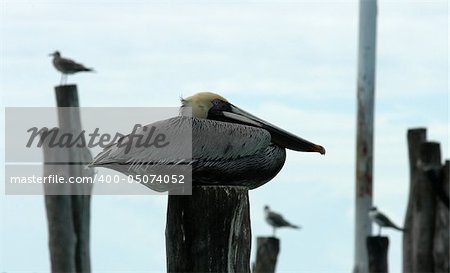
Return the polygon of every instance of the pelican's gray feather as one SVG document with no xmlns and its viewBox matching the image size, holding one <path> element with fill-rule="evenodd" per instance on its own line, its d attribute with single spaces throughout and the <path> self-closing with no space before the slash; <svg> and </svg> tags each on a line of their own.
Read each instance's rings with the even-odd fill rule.
<svg viewBox="0 0 450 273">
<path fill-rule="evenodd" d="M 202 184 L 231 185 L 245 185 L 251 188 L 255 188 L 269 181 L 281 170 L 285 160 L 285 149 L 272 144 L 270 133 L 264 129 L 237 124 L 189 117 L 180 116 L 146 125 L 146 131 L 143 127 L 134 134 L 141 134 L 145 140 L 150 131 L 149 128 L 155 128 L 152 135 L 164 134 L 169 145 L 162 148 L 151 147 L 139 147 L 135 145 L 137 140 L 129 135 L 105 148 L 95 159 L 91 166 L 101 166 L 113 169 L 128 175 L 147 174 L 153 172 L 155 167 L 164 166 L 168 168 L 172 166 L 187 166 L 192 167 L 192 175 L 193 183 Z M 119 143 L 125 143 L 131 141 L 131 149 L 127 151 L 127 146 L 120 147 Z M 168 189 L 161 188 L 156 190 L 163 191 Z M 192 134 L 192 138 L 188 137 Z"/>
</svg>

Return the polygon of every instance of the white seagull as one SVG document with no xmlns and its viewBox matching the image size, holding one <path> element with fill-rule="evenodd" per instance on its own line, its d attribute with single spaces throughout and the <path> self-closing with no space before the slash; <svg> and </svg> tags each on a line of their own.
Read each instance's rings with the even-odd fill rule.
<svg viewBox="0 0 450 273">
<path fill-rule="evenodd" d="M 276 230 L 276 228 L 286 227 L 290 227 L 296 229 L 300 229 L 301 227 L 290 223 L 286 220 L 284 219 L 282 215 L 277 213 L 270 210 L 269 206 L 266 205 L 264 208 L 265 218 L 267 223 L 273 227 L 273 236 L 275 236 Z"/>
<path fill-rule="evenodd" d="M 67 83 L 67 75 L 72 74 L 79 72 L 94 72 L 94 69 L 85 67 L 84 65 L 76 62 L 70 59 L 65 58 L 61 57 L 61 55 L 59 51 L 55 51 L 54 53 L 49 54 L 49 56 L 53 56 L 53 58 L 52 62 L 55 68 L 62 73 L 61 78 L 60 85 L 64 84 L 62 83 Z"/>
<path fill-rule="evenodd" d="M 385 215 L 379 211 L 378 211 L 376 207 L 372 207 L 369 211 L 369 216 L 371 220 L 377 224 L 378 224 L 379 228 L 379 232 L 378 234 L 380 237 L 381 233 L 381 228 L 384 227 L 388 227 L 401 231 L 405 230 L 399 227 L 395 224 Z"/>
</svg>

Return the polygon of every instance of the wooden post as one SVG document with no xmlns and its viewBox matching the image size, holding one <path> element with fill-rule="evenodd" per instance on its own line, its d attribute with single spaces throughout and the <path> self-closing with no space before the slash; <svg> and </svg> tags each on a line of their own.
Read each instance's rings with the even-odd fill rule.
<svg viewBox="0 0 450 273">
<path fill-rule="evenodd" d="M 60 85 L 55 87 L 55 93 L 57 105 L 59 107 L 79 107 L 79 102 L 78 97 L 77 86 L 75 85 L 71 84 L 69 85 Z M 74 126 L 81 125 L 79 117 L 73 116 L 73 117 L 78 124 L 74 124 Z M 62 125 L 60 121 L 60 125 L 65 126 L 69 125 L 65 123 L 63 123 Z M 59 117 L 60 119 L 59 120 L 61 121 L 61 117 Z"/>
<path fill-rule="evenodd" d="M 251 234 L 249 211 L 248 188 L 244 187 L 216 186 L 193 186 L 192 196 L 169 195 L 168 202 L 166 233 L 167 272 L 250 272 L 249 262 L 250 258 Z"/>
<path fill-rule="evenodd" d="M 404 255 L 403 268 L 403 272 L 434 272 L 433 250 L 434 246 L 436 215 L 436 202 L 437 198 L 435 188 L 434 176 L 430 175 L 430 170 L 439 170 L 441 162 L 440 145 L 434 142 L 424 142 L 426 138 L 426 134 L 425 129 L 417 129 L 408 131 L 411 182 L 407 213 L 404 226 L 403 251 Z"/>
<path fill-rule="evenodd" d="M 440 147 L 439 143 L 431 142 L 424 142 L 419 147 L 419 169 L 416 194 L 413 203 L 413 229 L 414 237 L 412 254 L 413 252 L 413 272 L 434 272 L 433 265 L 433 245 L 435 225 L 436 199 L 433 189 L 433 183 L 425 173 L 423 167 L 424 166 L 430 166 L 433 168 L 438 168 L 441 163 Z"/>
<path fill-rule="evenodd" d="M 419 148 L 420 144 L 426 141 L 426 128 L 417 128 L 408 130 L 407 135 L 409 158 L 409 168 L 410 178 L 409 193 L 407 209 L 404 223 L 403 242 L 403 272 L 408 273 L 413 272 L 412 265 L 413 255 L 412 250 L 412 246 L 414 239 L 414 234 L 412 229 L 413 215 L 413 199 L 416 194 L 417 190 L 416 184 L 417 186 L 418 170 L 417 164 L 419 157 Z"/>
<path fill-rule="evenodd" d="M 380 236 L 369 236 L 366 241 L 368 256 L 368 263 L 369 273 L 388 273 L 388 251 L 389 241 L 388 237 Z"/>
<path fill-rule="evenodd" d="M 255 267 L 254 265 L 253 273 L 274 273 L 275 271 L 278 256 L 280 248 L 280 242 L 278 238 L 272 237 L 257 237 L 257 249 Z"/>
<path fill-rule="evenodd" d="M 75 184 L 44 184 L 45 198 L 49 231 L 49 244 L 52 272 L 90 272 L 89 228 L 90 222 L 90 196 L 93 184 Z M 93 175 L 93 170 L 84 168 L 83 164 L 92 162 L 92 157 L 87 147 L 51 148 L 44 144 L 44 162 L 66 162 L 66 164 L 44 164 L 44 176 L 56 174 L 66 177 L 85 177 Z M 70 133 L 77 136 L 81 130 L 81 125 L 77 89 L 75 85 L 55 86 L 59 124 L 58 134 Z"/>
<path fill-rule="evenodd" d="M 450 240 L 449 235 L 450 226 L 449 225 L 449 209 L 445 202 L 448 201 L 450 174 L 449 176 L 450 168 L 450 162 L 448 159 L 442 169 L 442 174 L 439 181 L 440 187 L 438 190 L 440 190 L 442 195 L 446 195 L 446 198 L 437 198 L 436 211 L 436 219 L 434 241 L 433 255 L 434 265 L 434 272 L 450 272 L 449 259 L 450 254 L 449 251 L 450 248 L 449 243 Z"/>
<path fill-rule="evenodd" d="M 368 269 L 367 260 L 367 255 L 365 243 L 366 237 L 371 235 L 372 231 L 372 225 L 368 215 L 368 210 L 372 207 L 373 159 L 374 112 L 375 82 L 376 42 L 377 0 L 359 0 L 359 24 L 358 57 L 357 92 L 357 132 L 356 155 L 356 180 L 355 213 L 354 273 L 367 273 Z"/>
</svg>

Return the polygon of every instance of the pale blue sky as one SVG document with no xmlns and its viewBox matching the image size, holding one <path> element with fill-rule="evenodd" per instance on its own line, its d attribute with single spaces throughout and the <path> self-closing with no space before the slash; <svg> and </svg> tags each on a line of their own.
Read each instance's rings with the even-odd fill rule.
<svg viewBox="0 0 450 273">
<path fill-rule="evenodd" d="M 235 1 L 229 4 L 222 1 L 26 1 L 3 1 L 0 16 L 0 85 L 2 106 L 55 106 L 53 88 L 59 81 L 59 75 L 53 68 L 47 55 L 55 50 L 96 69 L 97 74 L 81 74 L 69 77 L 69 81 L 78 83 L 81 106 L 177 106 L 179 95 L 187 96 L 201 90 L 216 91 L 240 107 L 294 133 L 323 145 L 327 150 L 327 156 L 289 152 L 285 167 L 274 180 L 251 193 L 252 236 L 269 235 L 272 230 L 263 221 L 262 207 L 267 204 L 304 228 L 299 231 L 282 229 L 278 234 L 282 242 L 277 272 L 350 272 L 353 266 L 353 228 L 357 31 L 358 8 L 357 1 Z M 406 129 L 419 126 L 427 127 L 429 138 L 441 142 L 443 158 L 448 158 L 448 1 L 386 1 L 379 1 L 377 59 L 374 188 L 374 203 L 396 222 L 402 224 L 407 201 L 408 181 Z M 159 196 L 94 196 L 92 204 L 92 264 L 94 272 L 123 271 L 165 271 L 165 248 L 164 238 L 166 198 Z M 49 268 L 44 202 L 42 196 L 1 196 L 1 271 L 47 272 Z M 386 230 L 391 240 L 390 255 L 390 272 L 401 272 L 401 234 Z"/>
</svg>

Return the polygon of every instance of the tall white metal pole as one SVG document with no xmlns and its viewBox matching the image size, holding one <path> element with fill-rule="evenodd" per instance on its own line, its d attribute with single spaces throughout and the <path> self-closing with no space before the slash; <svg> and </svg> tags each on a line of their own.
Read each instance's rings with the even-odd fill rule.
<svg viewBox="0 0 450 273">
<path fill-rule="evenodd" d="M 359 34 L 358 57 L 357 100 L 358 108 L 357 121 L 356 166 L 355 226 L 355 258 L 354 273 L 368 273 L 368 261 L 366 247 L 366 238 L 371 235 L 372 227 L 371 222 L 368 216 L 368 212 L 372 204 L 373 162 L 373 143 L 374 121 L 374 105 L 375 83 L 376 28 L 377 6 L 376 0 L 359 0 Z"/>
</svg>

